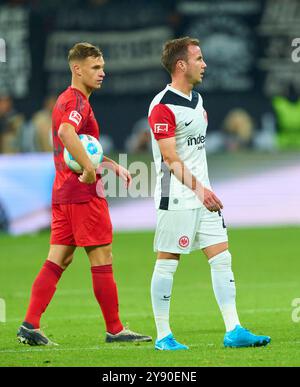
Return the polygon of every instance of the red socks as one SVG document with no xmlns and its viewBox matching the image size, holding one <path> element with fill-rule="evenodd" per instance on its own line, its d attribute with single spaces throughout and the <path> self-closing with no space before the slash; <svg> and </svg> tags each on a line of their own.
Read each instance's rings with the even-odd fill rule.
<svg viewBox="0 0 300 387">
<path fill-rule="evenodd" d="M 91 268 L 94 292 L 97 300 L 101 308 L 106 325 L 106 331 L 112 334 L 118 333 L 124 328 L 119 318 L 118 305 L 118 297 L 116 284 L 113 276 L 112 265 L 104 265 L 102 266 L 95 266 Z M 40 321 L 42 314 L 46 309 L 52 298 L 56 290 L 56 286 L 64 270 L 58 265 L 50 261 L 46 260 L 41 270 L 33 283 L 30 301 L 26 316 L 24 321 L 30 324 L 36 329 L 40 327 Z"/>
<path fill-rule="evenodd" d="M 92 276 L 94 292 L 96 298 L 101 308 L 106 325 L 106 331 L 112 334 L 118 333 L 124 328 L 119 318 L 118 303 L 118 297 L 116 284 L 114 280 L 112 266 L 110 263 L 110 265 L 96 266 L 91 267 Z"/>
<path fill-rule="evenodd" d="M 48 260 L 47 259 L 33 284 L 30 301 L 26 316 L 24 321 L 31 324 L 35 328 L 39 328 L 40 324 L 40 319 L 42 314 L 46 309 L 52 298 L 54 294 L 56 289 L 56 285 L 60 278 L 64 270 L 58 265 Z"/>
</svg>

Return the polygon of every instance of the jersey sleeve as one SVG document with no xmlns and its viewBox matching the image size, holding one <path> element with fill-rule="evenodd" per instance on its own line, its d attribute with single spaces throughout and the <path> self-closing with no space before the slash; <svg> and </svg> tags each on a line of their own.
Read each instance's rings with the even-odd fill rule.
<svg viewBox="0 0 300 387">
<path fill-rule="evenodd" d="M 63 115 L 62 116 L 61 123 L 67 123 L 71 124 L 75 129 L 78 133 L 81 128 L 86 115 L 85 110 L 87 110 L 79 106 L 76 100 L 70 99 L 70 100 L 66 102 L 64 109 Z"/>
<path fill-rule="evenodd" d="M 157 104 L 152 110 L 149 116 L 148 121 L 153 133 L 156 140 L 173 137 L 175 136 L 176 123 L 174 114 L 169 107 L 163 104 Z"/>
</svg>

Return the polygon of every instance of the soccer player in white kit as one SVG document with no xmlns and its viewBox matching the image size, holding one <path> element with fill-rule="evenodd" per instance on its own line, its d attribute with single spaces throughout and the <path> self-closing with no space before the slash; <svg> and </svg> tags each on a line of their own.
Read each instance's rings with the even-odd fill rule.
<svg viewBox="0 0 300 387">
<path fill-rule="evenodd" d="M 212 283 L 215 296 L 225 323 L 226 331 L 223 345 L 232 347 L 264 346 L 270 342 L 270 336 L 256 336 L 240 325 L 235 302 L 236 292 L 234 278 L 231 267 L 231 255 L 228 249 L 228 240 L 226 228 L 221 212 L 223 205 L 217 196 L 213 193 L 208 176 L 205 148 L 206 131 L 208 122 L 201 95 L 192 89 L 202 81 L 206 67 L 198 40 L 188 37 L 168 41 L 164 46 L 162 56 L 162 64 L 171 75 L 172 81 L 159 93 L 153 99 L 149 109 L 149 121 L 151 129 L 153 155 L 156 167 L 157 179 L 155 193 L 155 201 L 157 212 L 157 224 L 153 249 L 158 253 L 151 284 L 151 299 L 157 331 L 156 350 L 173 350 L 188 349 L 188 347 L 175 340 L 169 325 L 169 313 L 173 279 L 181 254 L 188 254 L 192 251 L 201 249 L 207 257 L 211 270 Z"/>
</svg>

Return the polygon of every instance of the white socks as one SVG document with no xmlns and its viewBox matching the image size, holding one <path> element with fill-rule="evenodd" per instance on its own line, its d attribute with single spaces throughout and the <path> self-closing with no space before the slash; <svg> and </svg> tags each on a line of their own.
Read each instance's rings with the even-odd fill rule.
<svg viewBox="0 0 300 387">
<path fill-rule="evenodd" d="M 224 320 L 227 332 L 233 330 L 236 325 L 240 325 L 235 302 L 236 291 L 234 277 L 231 268 L 231 253 L 227 250 L 212 258 L 208 261 L 211 267 L 211 271 L 212 283 L 215 296 Z M 157 339 L 160 340 L 171 333 L 169 322 L 170 303 L 173 281 L 173 277 L 178 265 L 178 260 L 168 259 L 158 259 L 156 262 L 151 283 L 151 293 L 152 305 L 157 331 Z"/>
<path fill-rule="evenodd" d="M 156 262 L 152 278 L 151 287 L 151 293 L 152 305 L 157 331 L 157 339 L 159 340 L 165 337 L 171 333 L 171 330 L 169 324 L 169 320 L 170 302 L 172 290 L 173 280 L 173 276 L 176 271 L 178 264 L 178 260 L 168 259 L 158 259 Z"/>
<path fill-rule="evenodd" d="M 231 269 L 231 253 L 227 250 L 221 253 L 220 253 L 212 258 L 208 261 L 211 267 L 211 271 L 212 283 L 215 296 L 221 312 L 223 317 L 227 332 L 233 330 L 236 325 L 240 325 L 235 302 L 236 291 L 233 273 Z"/>
</svg>

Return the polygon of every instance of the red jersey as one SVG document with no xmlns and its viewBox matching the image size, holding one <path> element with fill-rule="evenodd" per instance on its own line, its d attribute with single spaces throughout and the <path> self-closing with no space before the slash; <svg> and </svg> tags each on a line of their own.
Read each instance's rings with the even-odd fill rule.
<svg viewBox="0 0 300 387">
<path fill-rule="evenodd" d="M 90 201 L 93 197 L 98 196 L 96 192 L 96 185 L 101 177 L 97 175 L 97 181 L 92 184 L 81 183 L 78 179 L 79 175 L 69 169 L 64 160 L 63 154 L 64 150 L 64 146 L 58 135 L 58 129 L 62 123 L 69 123 L 74 127 L 78 135 L 83 134 L 88 134 L 93 136 L 98 139 L 99 137 L 99 128 L 93 112 L 88 100 L 82 92 L 69 86 L 58 98 L 52 113 L 52 130 L 54 154 L 54 160 L 56 172 L 52 193 L 52 204 L 63 204 L 82 203 Z"/>
</svg>

